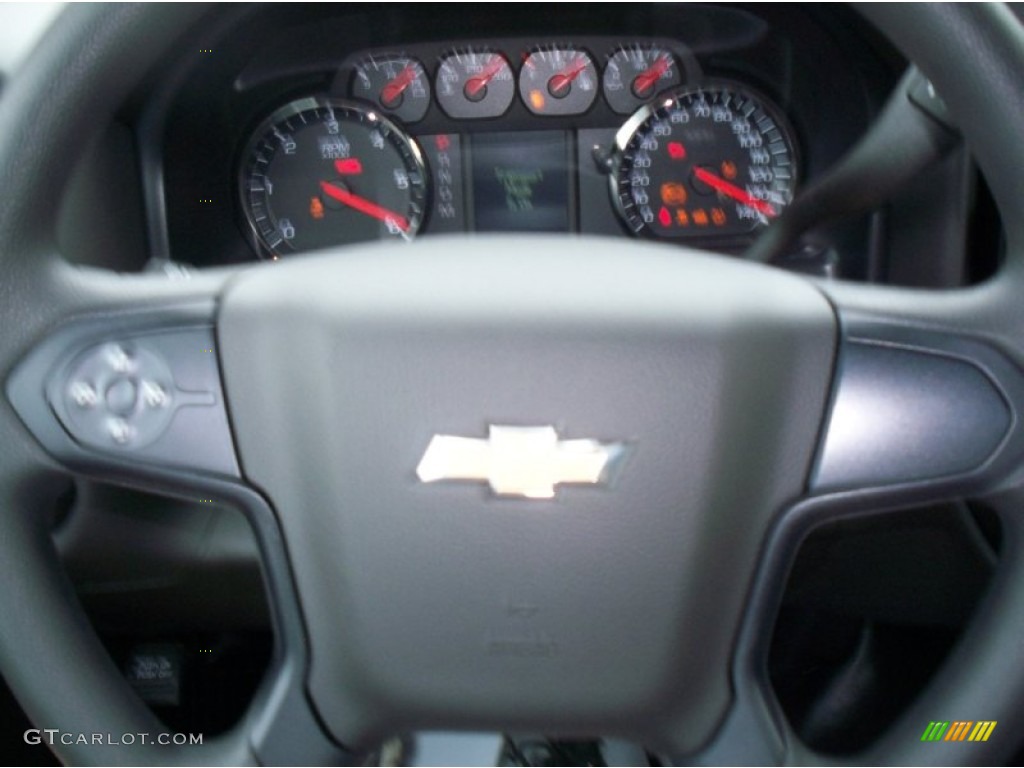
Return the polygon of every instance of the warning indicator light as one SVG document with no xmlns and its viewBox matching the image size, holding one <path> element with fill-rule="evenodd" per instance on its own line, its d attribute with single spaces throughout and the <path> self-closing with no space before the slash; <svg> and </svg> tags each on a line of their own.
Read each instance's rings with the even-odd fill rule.
<svg viewBox="0 0 1024 768">
<path fill-rule="evenodd" d="M 684 145 L 680 142 L 674 141 L 667 144 L 668 153 L 671 159 L 676 160 L 681 160 L 686 158 L 686 151 Z"/>
<path fill-rule="evenodd" d="M 682 184 L 674 182 L 666 182 L 661 185 L 660 190 L 661 200 L 665 205 L 678 206 L 685 205 L 687 198 L 687 193 L 685 188 Z"/>
<path fill-rule="evenodd" d="M 342 175 L 354 175 L 362 173 L 363 169 L 360 159 L 354 158 L 347 158 L 345 159 L 339 159 L 335 161 L 335 167 L 337 172 Z"/>
</svg>

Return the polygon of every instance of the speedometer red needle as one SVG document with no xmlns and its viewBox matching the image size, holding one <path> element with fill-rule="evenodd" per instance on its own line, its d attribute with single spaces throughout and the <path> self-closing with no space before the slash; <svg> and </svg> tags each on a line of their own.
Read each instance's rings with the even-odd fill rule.
<svg viewBox="0 0 1024 768">
<path fill-rule="evenodd" d="M 392 221 L 402 232 L 409 232 L 409 223 L 406 218 L 394 212 L 329 182 L 320 181 L 321 189 L 325 195 L 366 215 L 384 222 Z"/>
<path fill-rule="evenodd" d="M 549 82 L 549 87 L 551 91 L 561 91 L 570 85 L 586 68 L 588 63 L 586 59 L 582 59 L 552 77 Z"/>
<path fill-rule="evenodd" d="M 474 98 L 495 76 L 501 72 L 505 65 L 505 60 L 500 56 L 496 55 L 488 65 L 477 75 L 467 80 L 465 87 L 466 94 Z"/>
<path fill-rule="evenodd" d="M 766 202 L 755 198 L 742 189 L 698 166 L 694 171 L 695 177 L 717 191 L 767 216 L 776 216 L 777 214 L 774 208 Z"/>
<path fill-rule="evenodd" d="M 381 91 L 381 97 L 382 103 L 390 104 L 396 101 L 404 91 L 417 77 L 417 72 L 414 64 L 408 64 L 399 74 L 385 85 Z"/>
<path fill-rule="evenodd" d="M 665 73 L 669 66 L 669 61 L 667 57 L 662 57 L 655 61 L 653 65 L 637 76 L 634 80 L 634 88 L 637 92 L 641 93 L 649 90 L 660 77 Z"/>
</svg>

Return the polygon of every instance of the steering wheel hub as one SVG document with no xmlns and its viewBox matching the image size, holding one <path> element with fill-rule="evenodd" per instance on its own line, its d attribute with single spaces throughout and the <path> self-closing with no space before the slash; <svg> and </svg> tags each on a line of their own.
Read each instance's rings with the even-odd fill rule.
<svg viewBox="0 0 1024 768">
<path fill-rule="evenodd" d="M 693 254 L 667 257 L 656 248 L 619 253 L 613 243 L 536 238 L 527 256 L 504 240 L 452 240 L 297 261 L 240 277 L 225 294 L 219 320 L 219 345 L 243 471 L 279 511 L 312 641 L 310 691 L 322 716 L 343 744 L 367 744 L 397 729 L 508 727 L 563 732 L 648 734 L 673 719 L 679 749 L 694 749 L 709 736 L 729 701 L 728 660 L 763 532 L 783 503 L 802 494 L 831 378 L 836 332 L 833 311 L 819 292 L 803 280 L 758 266 Z M 452 437 L 473 462 L 488 461 L 477 482 L 422 484 L 423 463 L 440 435 Z M 537 462 L 525 433 L 507 427 L 550 426 L 549 476 L 534 498 L 504 494 L 516 480 L 509 464 Z M 612 483 L 565 483 L 552 495 L 556 469 L 566 480 L 595 446 L 626 452 Z M 555 426 L 578 464 L 555 462 Z M 469 437 L 486 433 L 490 425 L 506 425 L 485 444 L 486 459 Z M 604 455 L 592 480 L 604 475 Z M 493 485 L 504 470 L 506 487 Z"/>
</svg>

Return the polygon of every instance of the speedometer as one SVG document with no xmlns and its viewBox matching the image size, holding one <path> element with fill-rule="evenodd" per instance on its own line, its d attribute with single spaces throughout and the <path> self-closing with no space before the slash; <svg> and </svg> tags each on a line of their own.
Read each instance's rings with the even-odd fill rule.
<svg viewBox="0 0 1024 768">
<path fill-rule="evenodd" d="M 797 178 L 793 136 L 780 112 L 763 98 L 732 84 L 716 84 L 673 91 L 634 114 L 616 136 L 617 165 L 611 177 L 613 201 L 625 222 L 635 233 L 664 238 L 740 238 L 769 223 L 791 202 Z"/>
</svg>

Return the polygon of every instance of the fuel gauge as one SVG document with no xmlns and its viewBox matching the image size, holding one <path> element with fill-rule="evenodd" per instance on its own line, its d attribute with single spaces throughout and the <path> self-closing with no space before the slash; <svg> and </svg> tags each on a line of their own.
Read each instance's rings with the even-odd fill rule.
<svg viewBox="0 0 1024 768">
<path fill-rule="evenodd" d="M 357 65 L 352 84 L 352 96 L 376 104 L 381 110 L 405 123 L 412 123 L 421 120 L 425 115 L 430 103 L 429 81 L 422 65 L 418 60 L 404 55 L 370 56 Z"/>
<path fill-rule="evenodd" d="M 570 47 L 562 48 L 557 47 L 542 49 L 529 54 L 524 61 L 519 80 L 520 95 L 529 110 L 538 115 L 573 115 L 585 113 L 594 102 L 598 88 L 598 74 L 592 58 L 586 51 Z"/>
</svg>

